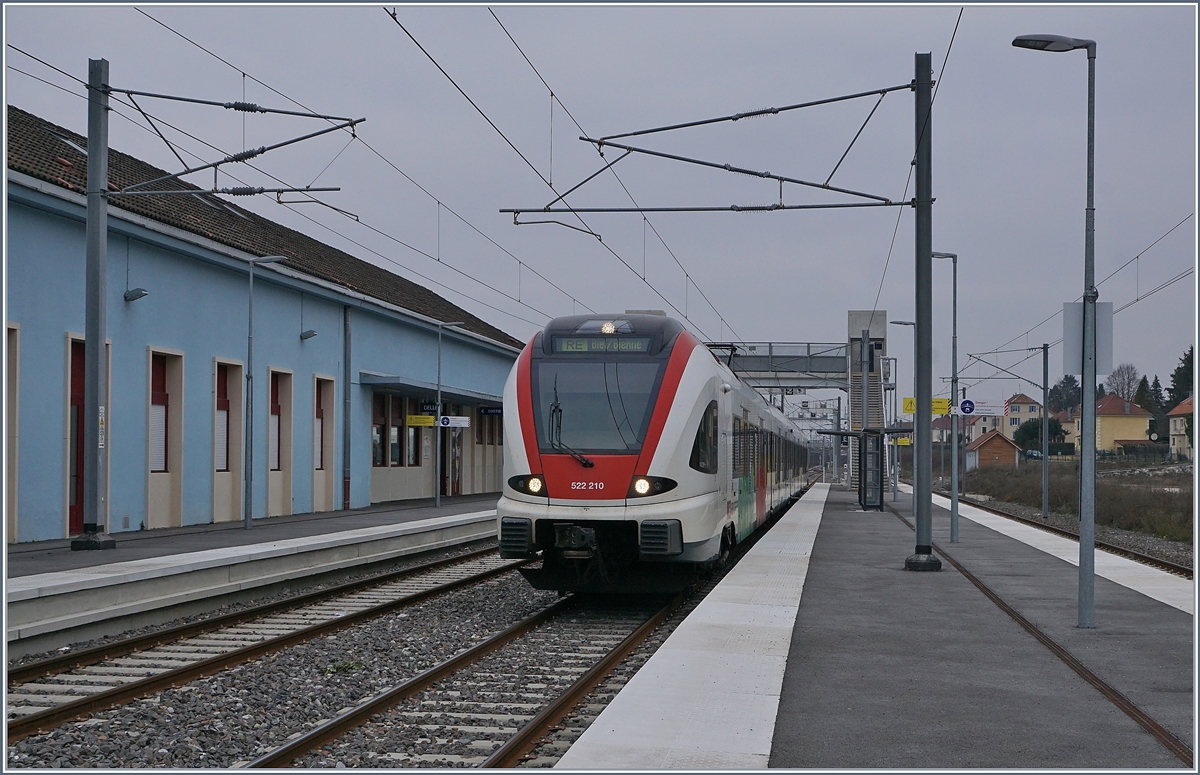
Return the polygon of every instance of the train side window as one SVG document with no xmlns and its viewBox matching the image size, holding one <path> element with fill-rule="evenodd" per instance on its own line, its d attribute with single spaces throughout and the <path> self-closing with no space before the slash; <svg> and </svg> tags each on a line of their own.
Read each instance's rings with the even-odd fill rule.
<svg viewBox="0 0 1200 775">
<path fill-rule="evenodd" d="M 711 401 L 702 416 L 693 446 L 689 463 L 691 468 L 706 474 L 716 474 L 718 469 L 717 402 Z"/>
</svg>

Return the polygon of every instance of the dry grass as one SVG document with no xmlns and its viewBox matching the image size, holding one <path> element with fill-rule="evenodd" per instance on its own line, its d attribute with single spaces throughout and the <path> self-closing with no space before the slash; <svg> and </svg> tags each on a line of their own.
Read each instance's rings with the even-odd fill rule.
<svg viewBox="0 0 1200 775">
<path fill-rule="evenodd" d="M 1190 543 L 1193 536 L 1193 483 L 1190 477 L 1130 477 L 1098 478 L 1096 484 L 1096 523 L 1132 530 Z M 967 492 L 984 494 L 996 499 L 1040 508 L 1042 493 L 1041 465 L 1026 465 L 1017 470 L 984 469 L 967 473 L 965 483 Z M 1052 463 L 1050 470 L 1049 503 L 1050 510 L 1071 514 L 1078 514 L 1078 473 L 1076 465 Z M 1166 491 L 1165 487 L 1177 488 L 1177 492 Z"/>
</svg>

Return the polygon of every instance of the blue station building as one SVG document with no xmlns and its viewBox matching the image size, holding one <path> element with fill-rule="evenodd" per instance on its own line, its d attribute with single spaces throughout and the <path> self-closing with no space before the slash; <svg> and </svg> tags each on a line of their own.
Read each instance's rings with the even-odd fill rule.
<svg viewBox="0 0 1200 775">
<path fill-rule="evenodd" d="M 286 256 L 254 270 L 253 518 L 364 507 L 374 503 L 449 495 L 500 491 L 503 436 L 500 413 L 502 388 L 522 343 L 432 292 L 393 273 L 197 189 L 194 194 L 110 197 L 107 246 L 108 500 L 105 529 L 114 532 L 243 520 L 245 408 L 249 258 Z M 6 533 L 9 542 L 60 539 L 82 529 L 82 458 L 85 297 L 86 138 L 11 106 L 7 108 L 6 314 Z M 464 321 L 462 328 L 442 328 L 443 414 L 469 417 L 470 427 L 443 430 L 443 478 L 435 483 L 434 429 L 426 424 L 435 412 L 439 322 Z M 109 150 L 110 190 L 169 174 L 130 156 Z M 175 180 L 160 189 L 193 187 Z"/>
</svg>

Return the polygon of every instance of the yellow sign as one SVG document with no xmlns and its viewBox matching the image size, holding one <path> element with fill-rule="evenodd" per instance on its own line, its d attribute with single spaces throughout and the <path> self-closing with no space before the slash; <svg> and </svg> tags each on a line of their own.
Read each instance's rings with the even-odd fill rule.
<svg viewBox="0 0 1200 775">
<path fill-rule="evenodd" d="M 912 444 L 911 438 L 905 437 L 900 437 L 896 439 L 896 444 L 899 446 L 908 446 Z"/>
<path fill-rule="evenodd" d="M 950 413 L 951 403 L 949 398 L 935 398 L 931 400 L 931 409 L 932 413 L 942 415 Z M 915 414 L 916 408 L 916 399 L 913 397 L 903 397 L 903 403 L 902 412 L 906 414 Z"/>
<path fill-rule="evenodd" d="M 431 415 L 408 415 L 406 418 L 406 424 L 411 427 L 418 427 L 422 426 L 431 427 L 435 426 L 435 418 Z"/>
</svg>

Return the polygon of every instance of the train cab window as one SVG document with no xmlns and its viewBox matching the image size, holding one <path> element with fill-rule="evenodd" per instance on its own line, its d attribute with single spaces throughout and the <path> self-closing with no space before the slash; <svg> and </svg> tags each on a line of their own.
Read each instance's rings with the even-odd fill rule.
<svg viewBox="0 0 1200 775">
<path fill-rule="evenodd" d="M 706 474 L 716 474 L 718 470 L 718 442 L 717 401 L 711 401 L 702 416 L 694 442 L 689 463 L 691 468 Z"/>
</svg>

